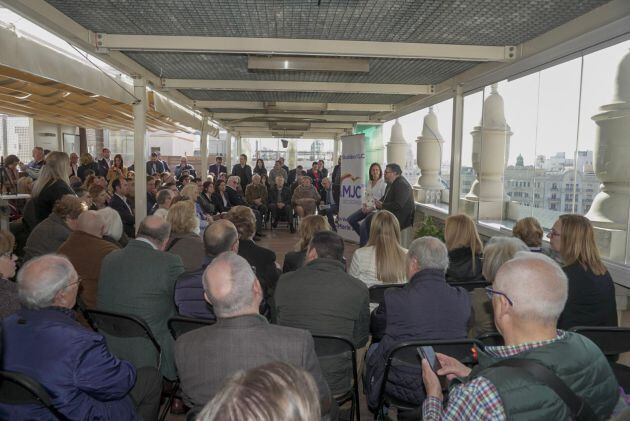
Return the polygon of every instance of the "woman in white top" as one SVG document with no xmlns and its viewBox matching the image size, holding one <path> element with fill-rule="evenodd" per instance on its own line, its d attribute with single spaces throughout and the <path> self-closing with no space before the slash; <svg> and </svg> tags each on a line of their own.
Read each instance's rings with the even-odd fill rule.
<svg viewBox="0 0 630 421">
<path fill-rule="evenodd" d="M 367 243 L 366 233 L 367 234 L 366 230 L 361 230 L 361 221 L 365 223 L 364 219 L 373 212 L 375 211 L 374 199 L 381 200 L 385 192 L 386 184 L 383 179 L 383 175 L 380 164 L 376 163 L 371 163 L 369 170 L 369 179 L 362 197 L 362 207 L 347 218 L 349 224 L 357 234 L 361 236 L 361 231 L 365 232 L 360 242 L 361 247 Z"/>
<path fill-rule="evenodd" d="M 400 246 L 400 227 L 397 219 L 390 211 L 382 210 L 376 213 L 372 220 L 369 238 L 367 246 L 356 250 L 353 256 L 349 273 L 369 286 L 386 283 L 402 283 L 406 281 L 406 258 L 407 250 Z"/>
</svg>

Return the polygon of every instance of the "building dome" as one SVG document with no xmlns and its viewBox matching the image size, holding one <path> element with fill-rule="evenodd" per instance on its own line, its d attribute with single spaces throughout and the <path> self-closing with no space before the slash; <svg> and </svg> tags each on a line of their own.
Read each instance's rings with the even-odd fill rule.
<svg viewBox="0 0 630 421">
<path fill-rule="evenodd" d="M 443 141 L 443 137 L 439 131 L 437 117 L 433 111 L 433 107 L 430 107 L 428 114 L 424 117 L 422 135 L 423 139 L 435 139 Z"/>
<path fill-rule="evenodd" d="M 491 86 L 491 94 L 485 99 L 484 103 L 482 120 L 481 124 L 484 128 L 506 130 L 511 130 L 507 124 L 505 116 L 504 100 L 498 92 L 498 87 L 496 83 Z"/>
</svg>

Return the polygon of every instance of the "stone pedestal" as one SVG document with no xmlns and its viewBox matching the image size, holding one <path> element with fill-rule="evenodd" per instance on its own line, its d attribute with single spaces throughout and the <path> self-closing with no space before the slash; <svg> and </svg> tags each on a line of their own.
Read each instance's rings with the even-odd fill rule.
<svg viewBox="0 0 630 421">
<path fill-rule="evenodd" d="M 297 148 L 296 144 L 297 140 L 290 140 L 288 146 L 288 153 L 287 166 L 291 169 L 292 169 L 296 168 L 297 164 Z"/>
<path fill-rule="evenodd" d="M 512 133 L 505 119 L 503 98 L 498 93 L 497 85 L 493 84 L 491 89 L 491 93 L 484 102 L 482 123 L 475 127 L 471 133 L 473 140 L 473 146 L 472 161 L 477 177 L 465 199 L 472 202 L 479 202 L 478 209 L 478 219 L 503 220 L 506 204 L 509 198 L 504 194 L 503 176 L 509 153 L 509 141 Z"/>
<path fill-rule="evenodd" d="M 442 192 L 445 188 L 440 176 L 442 153 L 442 149 L 444 141 L 439 131 L 437 118 L 431 106 L 428 113 L 424 118 L 422 134 L 416 139 L 417 151 L 417 164 L 421 172 L 421 174 L 414 188 L 414 194 L 416 201 L 423 203 L 438 203 L 442 201 Z"/>
<path fill-rule="evenodd" d="M 406 160 L 407 150 L 407 143 L 403 136 L 402 126 L 397 118 L 393 126 L 392 125 L 390 140 L 387 146 L 387 164 L 395 163 L 404 168 Z"/>
</svg>

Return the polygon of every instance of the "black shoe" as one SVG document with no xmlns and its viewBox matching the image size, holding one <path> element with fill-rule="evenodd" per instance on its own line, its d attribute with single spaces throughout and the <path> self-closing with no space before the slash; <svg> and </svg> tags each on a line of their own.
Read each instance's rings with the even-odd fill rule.
<svg viewBox="0 0 630 421">
<path fill-rule="evenodd" d="M 295 233 L 296 230 L 293 224 L 290 224 L 289 228 L 291 233 Z"/>
<path fill-rule="evenodd" d="M 278 222 L 277 221 L 273 221 L 271 224 L 272 228 L 275 228 L 273 229 L 277 228 L 278 224 Z"/>
</svg>

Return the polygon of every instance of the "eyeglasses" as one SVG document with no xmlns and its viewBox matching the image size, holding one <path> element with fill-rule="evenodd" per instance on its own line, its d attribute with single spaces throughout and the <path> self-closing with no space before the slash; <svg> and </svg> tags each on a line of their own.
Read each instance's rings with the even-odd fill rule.
<svg viewBox="0 0 630 421">
<path fill-rule="evenodd" d="M 495 295 L 499 295 L 505 297 L 509 304 L 512 306 L 514 305 L 511 299 L 504 293 L 500 291 L 495 290 L 489 287 L 485 287 L 486 292 L 490 300 L 492 300 L 492 296 Z"/>
<path fill-rule="evenodd" d="M 547 237 L 550 238 L 561 235 L 562 234 L 558 232 L 554 229 L 552 229 L 547 233 Z"/>
</svg>

